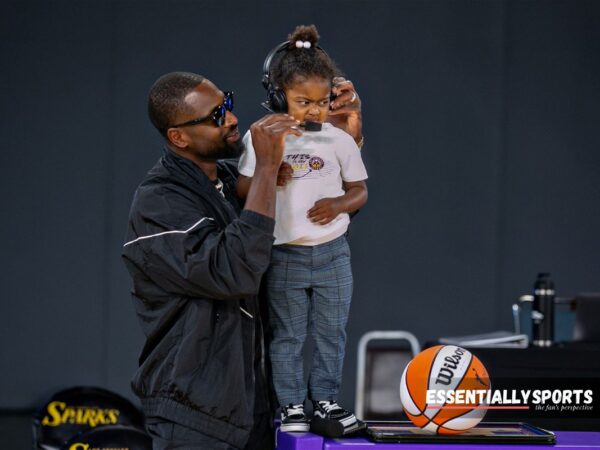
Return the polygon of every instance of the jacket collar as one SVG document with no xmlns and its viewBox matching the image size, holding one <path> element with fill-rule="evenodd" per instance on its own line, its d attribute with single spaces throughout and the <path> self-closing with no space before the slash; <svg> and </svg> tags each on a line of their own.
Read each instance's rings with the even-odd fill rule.
<svg viewBox="0 0 600 450">
<path fill-rule="evenodd" d="M 189 189 L 206 198 L 213 204 L 217 203 L 223 205 L 228 212 L 229 220 L 231 220 L 239 214 L 239 205 L 233 205 L 228 201 L 218 192 L 213 183 L 203 171 L 194 163 L 190 160 L 179 155 L 169 148 L 165 146 L 162 160 L 162 164 L 168 172 L 174 176 Z M 236 177 L 232 177 L 231 172 L 223 167 L 225 164 L 218 161 L 217 166 L 218 177 L 225 183 L 235 186 Z M 235 190 L 233 187 L 233 194 L 235 197 Z"/>
<path fill-rule="evenodd" d="M 163 164 L 168 170 L 174 172 L 178 175 L 186 178 L 186 182 L 191 183 L 191 186 L 197 186 L 203 190 L 208 188 L 212 183 L 206 174 L 194 163 L 190 160 L 179 155 L 166 146 L 165 145 L 164 150 Z"/>
</svg>

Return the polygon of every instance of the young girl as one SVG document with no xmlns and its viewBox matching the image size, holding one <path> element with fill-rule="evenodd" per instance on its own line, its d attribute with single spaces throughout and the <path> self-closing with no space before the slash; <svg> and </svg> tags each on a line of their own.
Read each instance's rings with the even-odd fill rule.
<svg viewBox="0 0 600 450">
<path fill-rule="evenodd" d="M 315 122 L 322 124 L 322 131 L 304 131 L 302 136 L 287 136 L 277 195 L 275 238 L 270 267 L 266 275 L 267 300 L 273 336 L 270 348 L 274 387 L 281 407 L 281 431 L 308 431 L 310 422 L 304 412 L 304 404 L 307 394 L 303 371 L 303 348 L 309 328 L 316 342 L 308 385 L 308 396 L 313 402 L 313 423 L 331 424 L 346 433 L 358 428 L 356 416 L 336 403 L 340 385 L 346 338 L 345 327 L 347 323 L 353 284 L 350 262 L 350 251 L 345 236 L 349 223 L 349 213 L 363 206 L 367 202 L 366 173 L 357 144 L 350 135 L 326 122 L 330 108 L 332 81 L 339 71 L 329 56 L 317 46 L 319 36 L 315 26 L 298 26 L 289 37 L 289 44 L 270 68 L 269 78 L 274 88 L 281 90 L 285 96 L 286 112 L 302 123 Z M 244 198 L 247 193 L 256 165 L 250 132 L 244 138 L 246 149 L 239 162 L 238 194 Z"/>
</svg>

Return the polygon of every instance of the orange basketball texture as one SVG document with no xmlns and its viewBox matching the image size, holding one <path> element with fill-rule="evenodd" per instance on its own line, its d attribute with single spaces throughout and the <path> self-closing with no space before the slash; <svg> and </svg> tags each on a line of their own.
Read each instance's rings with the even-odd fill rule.
<svg viewBox="0 0 600 450">
<path fill-rule="evenodd" d="M 404 410 L 409 418 L 416 426 L 438 434 L 459 434 L 477 425 L 485 415 L 486 409 L 479 409 L 486 403 L 460 403 L 458 408 L 439 409 L 440 404 L 427 405 L 427 390 L 468 390 L 487 391 L 490 387 L 489 375 L 480 360 L 467 350 L 460 347 L 448 345 L 439 345 L 425 350 L 417 355 L 407 366 L 403 374 L 400 386 L 400 395 Z"/>
</svg>

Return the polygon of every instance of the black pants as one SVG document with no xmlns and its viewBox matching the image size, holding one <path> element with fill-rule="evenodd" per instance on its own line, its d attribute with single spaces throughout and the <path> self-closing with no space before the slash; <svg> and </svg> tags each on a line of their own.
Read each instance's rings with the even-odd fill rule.
<svg viewBox="0 0 600 450">
<path fill-rule="evenodd" d="M 146 428 L 153 441 L 153 450 L 241 450 L 225 442 L 187 427 L 155 417 L 148 417 L 146 421 Z M 274 447 L 274 433 L 271 414 L 265 414 L 255 418 L 255 424 L 247 444 L 244 450 L 272 450 Z"/>
</svg>

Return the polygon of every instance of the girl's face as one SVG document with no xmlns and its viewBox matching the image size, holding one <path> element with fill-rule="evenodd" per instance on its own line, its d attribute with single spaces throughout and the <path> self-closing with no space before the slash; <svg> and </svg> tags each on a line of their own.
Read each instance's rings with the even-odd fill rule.
<svg viewBox="0 0 600 450">
<path fill-rule="evenodd" d="M 323 123 L 327 118 L 329 110 L 331 87 L 331 81 L 318 77 L 303 78 L 297 77 L 290 86 L 284 89 L 288 106 L 288 113 L 296 119 L 302 122 L 310 121 Z"/>
</svg>

